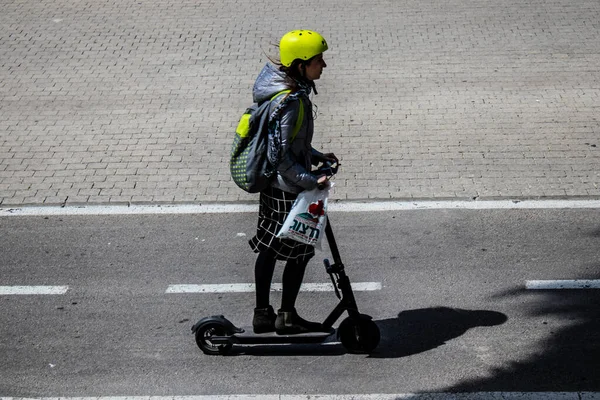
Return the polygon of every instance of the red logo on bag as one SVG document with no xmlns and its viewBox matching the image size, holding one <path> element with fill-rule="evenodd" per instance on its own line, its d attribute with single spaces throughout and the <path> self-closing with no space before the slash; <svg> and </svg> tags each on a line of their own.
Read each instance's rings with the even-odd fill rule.
<svg viewBox="0 0 600 400">
<path fill-rule="evenodd" d="M 320 200 L 316 203 L 311 203 L 308 208 L 308 211 L 312 216 L 317 217 L 321 216 L 325 214 L 324 209 L 324 204 L 322 200 Z"/>
</svg>

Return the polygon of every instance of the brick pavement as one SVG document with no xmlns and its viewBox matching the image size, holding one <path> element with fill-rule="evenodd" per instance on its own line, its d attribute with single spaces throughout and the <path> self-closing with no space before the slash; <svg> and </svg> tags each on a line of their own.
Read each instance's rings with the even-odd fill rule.
<svg viewBox="0 0 600 400">
<path fill-rule="evenodd" d="M 600 143 L 600 3 L 596 0 L 401 0 L 306 0 L 300 3 L 235 0 L 82 0 L 2 0 L 0 16 L 0 205 L 32 204 L 217 202 L 254 200 L 256 196 L 243 193 L 230 181 L 227 162 L 234 124 L 249 102 L 252 82 L 281 34 L 300 26 L 319 31 L 329 39 L 328 67 L 318 85 L 315 147 L 338 153 L 344 164 L 336 180 L 335 198 L 348 199 L 598 197 Z"/>
</svg>

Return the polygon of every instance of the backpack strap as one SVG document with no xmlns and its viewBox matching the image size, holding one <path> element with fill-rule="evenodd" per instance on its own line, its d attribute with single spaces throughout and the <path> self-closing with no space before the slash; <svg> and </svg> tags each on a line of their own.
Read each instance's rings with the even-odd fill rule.
<svg viewBox="0 0 600 400">
<path fill-rule="evenodd" d="M 302 100 L 298 99 L 300 104 L 299 105 L 299 110 L 298 117 L 294 126 L 290 140 L 291 141 L 293 141 L 297 135 L 302 125 L 302 124 L 304 117 L 304 105 Z M 271 102 L 273 100 L 280 95 L 284 93 L 288 94 L 292 91 L 288 89 L 289 90 L 284 90 L 277 93 L 271 98 Z"/>
</svg>

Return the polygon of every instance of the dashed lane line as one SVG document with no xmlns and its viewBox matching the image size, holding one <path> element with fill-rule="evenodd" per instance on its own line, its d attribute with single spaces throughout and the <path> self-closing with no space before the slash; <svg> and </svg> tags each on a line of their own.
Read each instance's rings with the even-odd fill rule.
<svg viewBox="0 0 600 400">
<path fill-rule="evenodd" d="M 573 289 L 600 289 L 600 280 L 527 280 L 526 283 L 526 289 L 535 290 L 558 290 L 562 289 L 566 290 Z"/>
<path fill-rule="evenodd" d="M 183 284 L 169 285 L 164 293 L 169 294 L 204 293 L 243 293 L 255 291 L 255 284 L 251 283 L 234 283 L 230 284 Z M 69 290 L 69 286 L 0 286 L 0 295 L 60 295 L 64 294 Z M 310 292 L 326 292 L 334 290 L 332 283 L 304 283 L 301 287 L 301 291 Z M 374 291 L 383 289 L 381 282 L 355 282 L 351 284 L 354 291 Z M 281 283 L 272 283 L 271 291 L 281 291 L 282 287 Z"/>
<path fill-rule="evenodd" d="M 255 284 L 251 283 L 233 283 L 231 284 L 182 284 L 170 285 L 167 289 L 165 293 L 170 294 L 203 293 L 243 293 L 255 291 Z M 334 286 L 330 283 L 304 283 L 301 287 L 300 291 L 311 292 L 319 292 L 334 291 Z M 354 291 L 374 291 L 383 289 L 381 282 L 354 282 L 351 284 Z M 274 283 L 270 286 L 272 291 L 281 291 L 283 286 L 279 283 Z"/>
<path fill-rule="evenodd" d="M 243 293 L 255 291 L 255 284 L 251 283 L 232 283 L 228 284 L 177 284 L 169 285 L 165 291 L 166 294 L 209 293 Z M 563 290 L 586 289 L 600 289 L 600 280 L 573 279 L 575 280 L 526 280 L 525 285 L 526 289 L 533 290 Z M 69 290 L 69 286 L 0 286 L 0 295 L 60 295 L 64 294 Z M 308 292 L 324 292 L 333 291 L 335 287 L 330 283 L 304 283 L 301 287 L 301 291 Z M 382 286 L 381 282 L 353 282 L 352 287 L 354 291 L 374 291 L 381 290 Z M 282 285 L 279 283 L 273 283 L 271 287 L 271 291 L 282 291 Z"/>
<path fill-rule="evenodd" d="M 68 291 L 69 287 L 67 286 L 0 286 L 0 295 L 60 295 L 64 294 Z"/>
</svg>

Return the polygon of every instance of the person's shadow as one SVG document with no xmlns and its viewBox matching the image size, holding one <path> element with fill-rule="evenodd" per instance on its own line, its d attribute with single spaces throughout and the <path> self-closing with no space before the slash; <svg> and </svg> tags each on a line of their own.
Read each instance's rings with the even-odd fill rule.
<svg viewBox="0 0 600 400">
<path fill-rule="evenodd" d="M 381 341 L 375 352 L 369 356 L 373 358 L 393 358 L 404 357 L 434 349 L 449 340 L 460 336 L 472 327 L 501 325 L 508 320 L 507 316 L 499 312 L 482 310 L 467 310 L 444 307 L 437 307 L 423 309 L 411 310 L 400 312 L 397 318 L 376 321 L 381 331 Z"/>
</svg>

